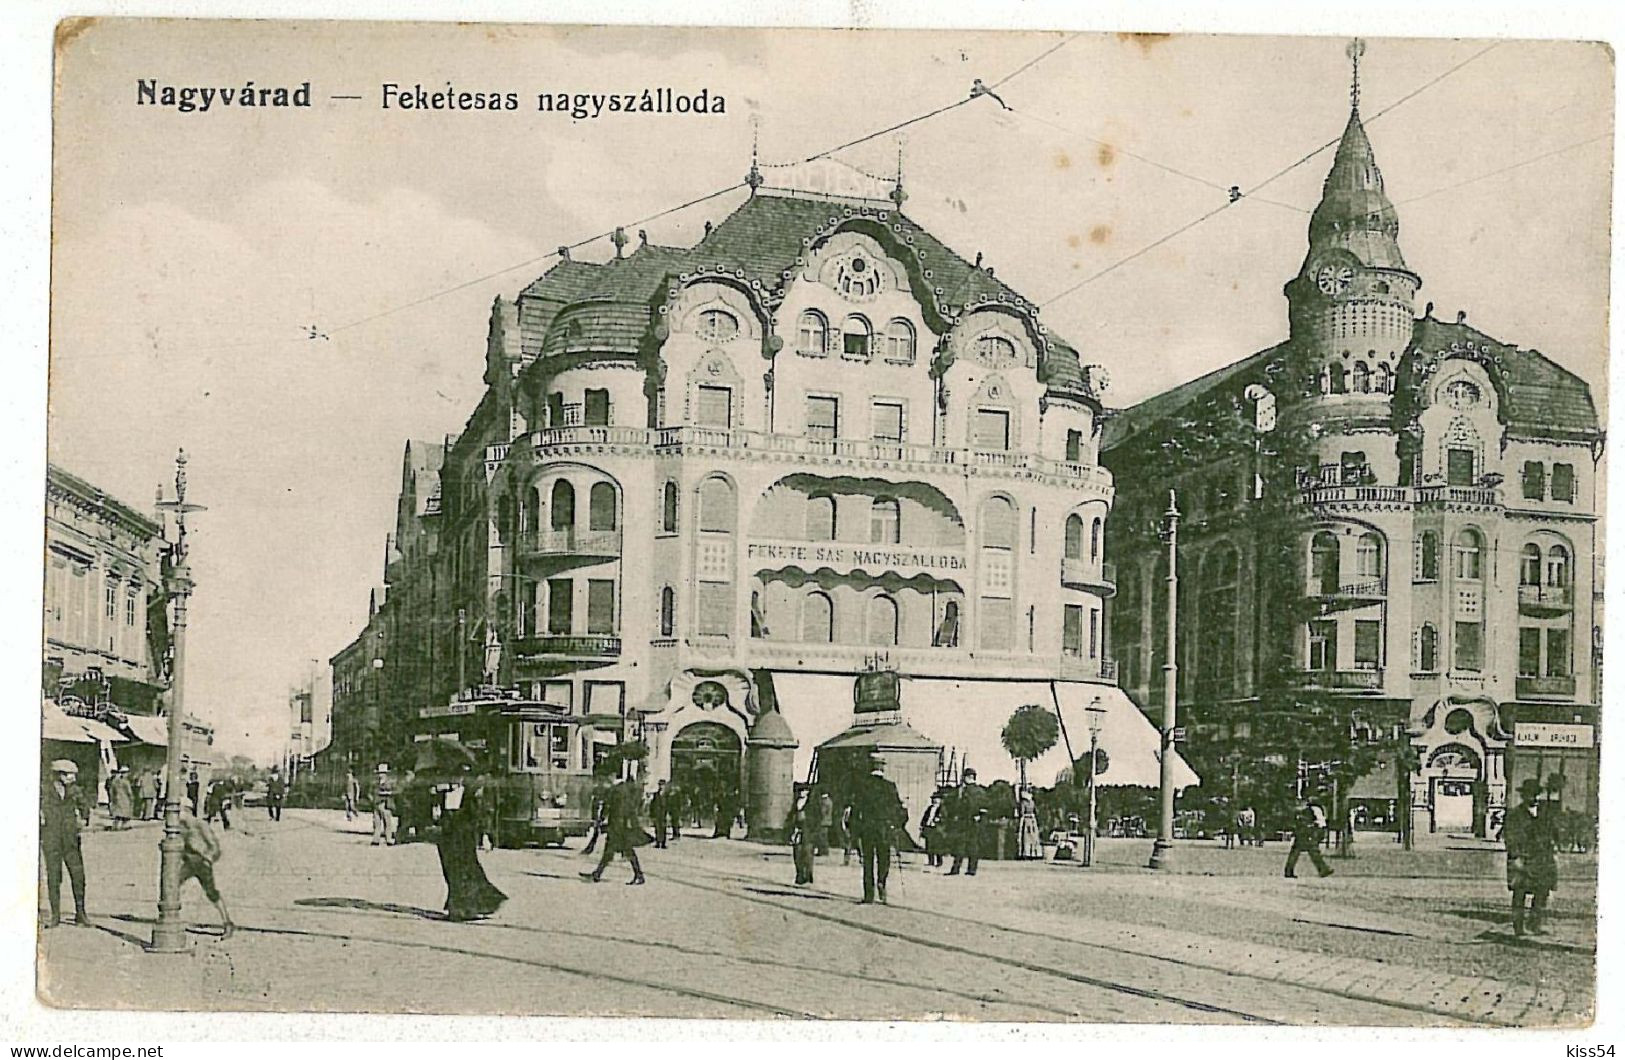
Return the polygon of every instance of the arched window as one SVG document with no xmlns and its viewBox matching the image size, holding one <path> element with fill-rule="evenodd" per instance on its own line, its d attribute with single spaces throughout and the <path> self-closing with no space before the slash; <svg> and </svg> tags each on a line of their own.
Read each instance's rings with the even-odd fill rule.
<svg viewBox="0 0 1625 1060">
<path fill-rule="evenodd" d="M 679 491 L 676 482 L 667 481 L 663 487 L 662 502 L 661 527 L 663 532 L 676 532 L 678 528 L 678 505 Z"/>
<path fill-rule="evenodd" d="M 699 336 L 708 343 L 721 343 L 733 339 L 739 332 L 738 320 L 730 313 L 720 309 L 709 309 L 700 313 L 698 331 Z"/>
<path fill-rule="evenodd" d="M 1519 584 L 1523 585 L 1536 586 L 1541 584 L 1543 554 L 1539 546 L 1533 543 L 1529 543 L 1522 547 L 1521 555 Z"/>
<path fill-rule="evenodd" d="M 1347 374 L 1343 366 L 1339 363 L 1334 362 L 1329 366 L 1328 373 L 1329 392 L 1333 394 L 1342 394 L 1346 392 L 1347 388 L 1346 380 Z"/>
<path fill-rule="evenodd" d="M 1418 647 L 1417 670 L 1424 673 L 1435 673 L 1438 668 L 1438 634 L 1436 628 L 1431 624 L 1424 624 L 1421 628 L 1418 635 Z"/>
<path fill-rule="evenodd" d="M 1352 388 L 1355 393 L 1369 393 L 1371 388 L 1368 366 L 1364 360 L 1355 362 L 1352 374 Z"/>
<path fill-rule="evenodd" d="M 1560 544 L 1554 544 L 1548 551 L 1546 561 L 1546 585 L 1553 587 L 1567 587 L 1570 581 L 1569 560 L 1569 554 L 1566 548 Z"/>
<path fill-rule="evenodd" d="M 896 601 L 889 596 L 880 595 L 873 598 L 870 602 L 868 611 L 867 632 L 868 644 L 876 646 L 890 646 L 898 644 L 898 607 Z"/>
<path fill-rule="evenodd" d="M 614 486 L 606 482 L 599 482 L 592 486 L 589 493 L 589 529 L 595 531 L 614 531 L 617 527 L 617 500 Z"/>
<path fill-rule="evenodd" d="M 894 318 L 887 325 L 885 335 L 886 345 L 885 356 L 888 361 L 900 363 L 913 363 L 915 356 L 915 329 L 906 319 Z"/>
<path fill-rule="evenodd" d="M 551 529 L 555 531 L 569 531 L 574 528 L 575 518 L 575 492 L 573 486 L 566 480 L 561 479 L 554 482 L 551 493 Z"/>
<path fill-rule="evenodd" d="M 814 643 L 834 643 L 834 619 L 833 600 L 826 594 L 818 590 L 809 594 L 803 601 L 802 616 L 802 641 Z"/>
<path fill-rule="evenodd" d="M 661 637 L 673 637 L 675 630 L 675 593 L 673 587 L 666 586 L 661 589 L 660 598 L 660 606 L 659 625 Z"/>
<path fill-rule="evenodd" d="M 729 533 L 733 532 L 735 517 L 734 490 L 726 479 L 712 476 L 703 482 L 699 494 L 699 529 L 703 531 Z"/>
<path fill-rule="evenodd" d="M 1482 580 L 1482 564 L 1483 542 L 1482 534 L 1473 529 L 1467 528 L 1460 531 L 1455 538 L 1455 575 L 1458 579 L 1475 581 Z"/>
<path fill-rule="evenodd" d="M 1090 538 L 1090 556 L 1091 562 L 1098 563 L 1101 558 L 1101 551 L 1103 522 L 1101 518 L 1097 517 L 1092 520 Z"/>
<path fill-rule="evenodd" d="M 937 647 L 957 647 L 959 642 L 960 606 L 956 600 L 948 600 L 943 607 L 940 621 L 933 635 L 932 646 Z"/>
<path fill-rule="evenodd" d="M 809 496 L 807 503 L 806 536 L 809 541 L 832 541 L 836 539 L 836 506 L 834 497 L 827 494 Z"/>
<path fill-rule="evenodd" d="M 866 360 L 870 359 L 873 334 L 871 326 L 866 318 L 857 314 L 851 314 L 842 322 L 842 350 L 843 356 L 854 359 Z"/>
<path fill-rule="evenodd" d="M 1065 533 L 1064 554 L 1065 558 L 1076 560 L 1083 558 L 1083 521 L 1079 515 L 1071 513 L 1065 521 Z"/>
<path fill-rule="evenodd" d="M 984 547 L 993 547 L 1014 550 L 1017 546 L 1018 530 L 1015 505 L 1008 499 L 1003 497 L 991 497 L 984 501 L 981 510 L 980 533 L 981 542 Z"/>
<path fill-rule="evenodd" d="M 807 310 L 799 317 L 798 338 L 798 348 L 801 353 L 812 356 L 824 356 L 826 352 L 828 326 L 826 318 L 820 313 L 814 310 Z"/>
<path fill-rule="evenodd" d="M 1318 592 L 1322 594 L 1335 594 L 1340 586 L 1340 567 L 1339 544 L 1335 535 L 1328 531 L 1320 531 L 1314 535 L 1311 544 L 1311 579 Z"/>
<path fill-rule="evenodd" d="M 522 530 L 527 531 L 540 530 L 542 523 L 543 500 L 540 486 L 534 486 L 529 493 L 530 500 L 529 509 L 524 518 Z"/>
<path fill-rule="evenodd" d="M 1014 364 L 1017 358 L 1015 346 L 1010 339 L 997 335 L 984 335 L 977 338 L 975 345 L 975 357 L 984 364 L 997 369 L 1007 367 Z"/>
<path fill-rule="evenodd" d="M 1372 392 L 1386 394 L 1392 391 L 1392 372 L 1388 365 L 1379 362 L 1373 369 L 1371 385 Z"/>
<path fill-rule="evenodd" d="M 900 502 L 894 498 L 875 498 L 871 501 L 870 524 L 870 542 L 878 544 L 900 544 Z"/>
<path fill-rule="evenodd" d="M 1439 546 L 1437 533 L 1428 529 L 1421 534 L 1418 542 L 1415 578 L 1419 581 L 1436 581 L 1439 576 Z"/>
<path fill-rule="evenodd" d="M 985 650 L 1008 650 L 1014 645 L 1017 620 L 1014 595 L 1014 556 L 1019 532 L 1016 506 L 1007 498 L 994 496 L 983 501 L 979 513 L 978 532 L 981 544 L 979 559 L 979 595 L 976 618 L 978 647 Z"/>
<path fill-rule="evenodd" d="M 1384 577 L 1383 552 L 1383 540 L 1377 533 L 1365 533 L 1359 540 L 1356 553 L 1357 567 L 1357 576 L 1362 582 L 1381 581 Z"/>
</svg>

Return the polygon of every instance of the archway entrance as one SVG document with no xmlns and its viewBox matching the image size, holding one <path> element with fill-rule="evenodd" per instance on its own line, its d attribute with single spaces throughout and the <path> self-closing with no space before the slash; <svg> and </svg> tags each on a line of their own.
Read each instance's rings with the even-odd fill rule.
<svg viewBox="0 0 1625 1060">
<path fill-rule="evenodd" d="M 673 737 L 670 752 L 671 784 L 677 789 L 684 823 L 690 827 L 705 824 L 714 826 L 719 802 L 736 810 L 740 804 L 740 783 L 742 760 L 741 740 L 733 730 L 721 723 L 701 721 L 687 725 Z"/>
<path fill-rule="evenodd" d="M 1463 744 L 1456 743 L 1439 748 L 1429 755 L 1425 771 L 1431 811 L 1431 832 L 1474 832 L 1480 811 L 1479 802 L 1482 760 L 1475 750 Z"/>
</svg>

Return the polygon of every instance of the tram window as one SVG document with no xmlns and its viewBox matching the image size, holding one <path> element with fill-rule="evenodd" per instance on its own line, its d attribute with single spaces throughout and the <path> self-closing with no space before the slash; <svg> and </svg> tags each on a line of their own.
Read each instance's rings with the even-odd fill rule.
<svg viewBox="0 0 1625 1060">
<path fill-rule="evenodd" d="M 550 739 L 550 767 L 555 770 L 566 770 L 570 768 L 571 749 L 570 730 L 567 725 L 546 726 L 551 730 Z"/>
</svg>

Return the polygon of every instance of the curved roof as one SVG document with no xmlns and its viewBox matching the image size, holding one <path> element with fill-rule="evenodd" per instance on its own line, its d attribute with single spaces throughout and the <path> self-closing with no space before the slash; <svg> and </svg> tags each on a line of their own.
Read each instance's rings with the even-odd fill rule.
<svg viewBox="0 0 1625 1060">
<path fill-rule="evenodd" d="M 1352 252 L 1365 266 L 1409 271 L 1398 245 L 1399 220 L 1395 208 L 1386 194 L 1383 179 L 1357 110 L 1352 110 L 1336 151 L 1334 162 L 1324 182 L 1322 197 L 1311 217 L 1309 228 L 1310 254 L 1334 247 Z"/>
</svg>

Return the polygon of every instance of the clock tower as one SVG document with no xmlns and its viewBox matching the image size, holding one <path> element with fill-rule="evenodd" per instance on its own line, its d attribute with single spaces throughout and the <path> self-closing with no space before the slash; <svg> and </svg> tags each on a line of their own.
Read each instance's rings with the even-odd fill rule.
<svg viewBox="0 0 1625 1060">
<path fill-rule="evenodd" d="M 1289 303 L 1290 333 L 1307 396 L 1359 404 L 1386 402 L 1392 394 L 1398 363 L 1413 333 L 1415 295 L 1422 280 L 1406 266 L 1398 242 L 1399 224 L 1359 113 L 1359 60 L 1365 44 L 1357 39 L 1348 47 L 1353 66 L 1350 115 L 1310 222 L 1308 251 L 1299 273 L 1283 289 Z"/>
</svg>

